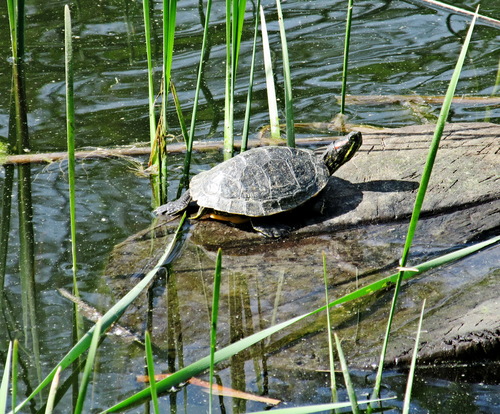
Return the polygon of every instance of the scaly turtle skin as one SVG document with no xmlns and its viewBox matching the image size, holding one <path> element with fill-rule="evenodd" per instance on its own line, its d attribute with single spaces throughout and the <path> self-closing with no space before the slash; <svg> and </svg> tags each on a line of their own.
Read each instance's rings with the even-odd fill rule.
<svg viewBox="0 0 500 414">
<path fill-rule="evenodd" d="M 296 208 L 318 194 L 326 185 L 330 176 L 342 165 L 351 159 L 362 143 L 361 132 L 351 132 L 348 136 L 329 145 L 321 157 L 317 157 L 311 150 L 272 146 L 255 148 L 238 155 L 212 168 L 193 177 L 190 183 L 190 188 L 179 199 L 161 206 L 154 210 L 156 214 L 175 215 L 185 210 L 191 201 L 195 201 L 203 209 L 209 209 L 231 215 L 232 214 L 253 218 L 266 217 Z M 290 230 L 268 223 L 260 225 L 256 219 L 251 220 L 254 229 L 269 237 L 281 237 Z"/>
</svg>

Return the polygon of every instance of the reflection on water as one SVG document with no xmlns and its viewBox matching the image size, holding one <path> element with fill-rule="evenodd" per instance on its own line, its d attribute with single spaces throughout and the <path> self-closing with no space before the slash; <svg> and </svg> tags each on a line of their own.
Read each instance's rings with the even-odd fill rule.
<svg viewBox="0 0 500 414">
<path fill-rule="evenodd" d="M 3 193 L 2 224 L 10 227 L 10 236 L 2 240 L 2 248 L 8 248 L 2 282 L 0 362 L 5 360 L 7 339 L 19 338 L 22 345 L 20 395 L 27 394 L 71 346 L 72 305 L 58 294 L 56 288 L 72 288 L 66 165 L 58 163 L 44 166 L 6 167 L 0 171 L 0 180 Z M 104 146 L 147 141 L 147 99 L 141 3 L 117 1 L 99 3 L 83 1 L 74 10 L 75 57 L 76 63 L 75 83 L 78 146 Z M 352 30 L 348 92 L 353 95 L 391 94 L 441 95 L 445 91 L 469 18 L 400 1 L 357 2 Z M 124 159 L 80 162 L 77 171 L 77 200 L 79 284 L 82 298 L 103 313 L 120 295 L 120 287 L 103 274 L 114 245 L 151 224 L 149 181 L 134 173 L 134 165 Z M 291 61 L 297 122 L 327 122 L 338 110 L 344 14 L 344 2 L 328 3 L 287 1 L 283 4 Z M 156 331 L 157 372 L 173 371 L 207 353 L 211 283 L 214 262 L 201 251 L 192 251 L 190 273 L 174 266 L 170 279 L 157 282 L 149 296 L 142 299 L 153 306 L 152 318 L 158 325 Z M 26 75 L 29 132 L 32 150 L 45 152 L 65 149 L 64 65 L 62 53 L 63 2 L 27 4 L 26 35 L 27 62 Z M 266 394 L 289 402 L 289 406 L 330 401 L 327 375 L 311 370 L 307 354 L 295 354 L 296 367 L 279 366 L 279 337 L 272 340 L 274 354 L 268 355 L 258 347 L 251 353 L 240 355 L 219 368 L 218 379 L 223 385 L 258 394 Z M 276 283 L 266 283 L 266 278 L 283 278 L 282 292 L 288 292 L 283 310 L 314 306 L 321 290 L 295 284 L 280 271 L 265 273 L 262 280 L 251 279 L 243 270 L 226 274 L 225 294 L 229 299 L 221 310 L 221 344 L 264 328 L 282 316 L 273 315 L 276 298 Z M 91 404 L 100 410 L 144 387 L 134 377 L 143 372 L 143 352 L 140 346 L 111 337 L 102 343 Z M 494 411 L 498 406 L 498 386 L 431 380 L 417 376 L 415 412 Z M 214 7 L 212 43 L 199 115 L 198 140 L 214 133 L 221 137 L 224 84 L 224 6 L 217 3 Z M 197 2 L 189 1 L 179 8 L 173 75 L 185 115 L 191 112 L 201 28 Z M 489 95 L 493 89 L 498 61 L 499 29 L 479 23 L 475 33 L 467 64 L 456 94 Z M 362 104 L 347 107 L 352 123 L 397 126 L 421 122 L 409 106 Z M 251 24 L 244 29 L 237 90 L 235 131 L 241 131 L 252 37 Z M 174 412 L 205 410 L 208 395 L 191 385 L 161 401 Z M 251 130 L 267 124 L 267 101 L 262 64 L 257 67 Z M 500 120 L 498 107 L 456 105 L 451 121 L 482 121 L 487 114 L 493 123 Z M 10 68 L 3 64 L 0 91 L 0 137 L 7 139 L 9 122 Z M 277 77 L 281 80 L 278 25 L 274 5 L 268 5 L 266 13 L 277 66 Z M 10 55 L 4 3 L 0 3 L 0 52 L 3 63 Z M 262 404 L 224 398 L 221 403 L 228 412 L 242 412 L 262 409 Z M 386 376 L 387 394 L 403 396 L 406 376 L 394 373 Z M 311 251 L 311 260 L 299 267 L 321 274 L 320 256 Z M 139 312 L 134 322 L 124 319 L 140 336 L 149 319 Z M 369 390 L 364 373 L 355 374 L 356 385 L 361 393 Z M 482 2 L 483 12 L 498 16 L 498 2 Z M 142 270 L 139 261 L 122 274 L 123 282 L 130 283 L 129 275 Z M 353 274 L 353 264 L 339 261 L 346 256 L 340 253 L 334 264 Z M 171 133 L 180 133 L 173 107 L 169 109 Z M 212 162 L 200 155 L 195 158 L 195 171 Z M 171 157 L 172 179 L 183 159 Z M 160 39 L 160 27 L 154 26 L 154 39 Z M 67 395 L 61 405 L 68 408 L 72 401 Z M 428 110 L 435 115 L 440 108 L 432 105 Z M 304 335 L 305 349 L 312 345 Z M 400 248 L 400 239 L 390 246 Z"/>
</svg>

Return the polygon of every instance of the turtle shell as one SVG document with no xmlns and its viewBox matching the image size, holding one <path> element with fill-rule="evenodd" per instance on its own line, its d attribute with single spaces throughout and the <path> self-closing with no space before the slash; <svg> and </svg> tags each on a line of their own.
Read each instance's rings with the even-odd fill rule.
<svg viewBox="0 0 500 414">
<path fill-rule="evenodd" d="M 190 185 L 190 193 L 193 199 L 201 206 L 228 213 L 255 217 L 271 215 L 293 209 L 318 194 L 327 184 L 329 177 L 329 171 L 325 165 L 312 151 L 287 147 L 280 147 L 271 146 L 252 149 L 236 156 L 216 166 L 210 170 L 201 173 L 192 178 Z"/>
</svg>

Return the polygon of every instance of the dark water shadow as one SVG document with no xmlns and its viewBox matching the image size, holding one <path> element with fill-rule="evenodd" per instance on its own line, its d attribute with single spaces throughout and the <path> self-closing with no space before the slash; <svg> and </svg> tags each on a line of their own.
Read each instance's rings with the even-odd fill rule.
<svg viewBox="0 0 500 414">
<path fill-rule="evenodd" d="M 327 186 L 320 194 L 296 209 L 265 218 L 262 221 L 271 225 L 278 223 L 288 226 L 293 232 L 303 227 L 321 223 L 335 218 L 348 213 L 356 209 L 363 200 L 365 192 L 393 193 L 396 192 L 410 192 L 418 189 L 418 183 L 414 181 L 404 180 L 376 180 L 364 183 L 351 183 L 350 181 L 337 177 L 331 177 Z M 245 227 L 245 229 L 251 231 L 250 225 Z"/>
</svg>

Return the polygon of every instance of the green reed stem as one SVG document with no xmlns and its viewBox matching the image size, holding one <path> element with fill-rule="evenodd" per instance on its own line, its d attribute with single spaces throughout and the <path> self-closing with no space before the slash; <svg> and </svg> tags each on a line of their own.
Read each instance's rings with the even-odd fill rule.
<svg viewBox="0 0 500 414">
<path fill-rule="evenodd" d="M 182 136 L 186 145 L 187 146 L 189 138 L 189 133 L 186 125 L 185 118 L 182 112 L 182 108 L 180 102 L 175 86 L 173 82 L 171 82 L 170 87 L 177 115 L 179 122 L 180 127 Z"/>
<path fill-rule="evenodd" d="M 253 91 L 254 73 L 258 30 L 259 18 L 260 0 L 257 0 L 254 16 L 254 35 L 252 51 L 252 56 L 250 69 L 248 90 L 247 95 L 247 99 L 245 113 L 241 144 L 241 152 L 247 151 L 250 122 L 251 107 Z"/>
<path fill-rule="evenodd" d="M 55 400 L 59 384 L 61 368 L 59 366 L 52 380 L 47 399 L 46 405 L 45 414 L 52 414 L 55 403 Z"/>
<path fill-rule="evenodd" d="M 77 266 L 76 221 L 76 202 L 75 179 L 75 123 L 74 100 L 74 77 L 73 62 L 72 39 L 72 32 L 71 13 L 68 5 L 64 5 L 65 42 L 65 68 L 66 90 L 66 120 L 67 136 L 68 158 L 68 170 L 69 192 L 71 240 L 72 264 L 73 276 L 76 280 Z"/>
<path fill-rule="evenodd" d="M 155 188 L 157 195 L 158 204 L 162 204 L 167 201 L 168 185 L 167 153 L 167 144 L 165 139 L 167 131 L 167 118 L 168 96 L 169 87 L 171 79 L 171 72 L 173 57 L 174 37 L 175 33 L 176 17 L 177 0 L 163 0 L 163 75 L 162 100 L 160 120 L 157 130 L 158 134 L 155 138 L 157 154 L 156 157 L 158 169 L 158 179 L 156 183 L 159 188 Z"/>
<path fill-rule="evenodd" d="M 345 39 L 344 43 L 343 64 L 342 78 L 341 97 L 341 104 L 340 113 L 343 115 L 345 112 L 345 101 L 347 81 L 348 64 L 348 60 L 350 43 L 350 37 L 352 16 L 353 0 L 348 0 L 346 23 Z"/>
<path fill-rule="evenodd" d="M 354 387 L 349 373 L 348 368 L 347 362 L 342 349 L 340 341 L 337 334 L 335 332 L 334 336 L 336 344 L 337 352 L 339 359 L 344 379 L 344 381 L 348 395 L 349 400 L 351 405 L 351 409 L 353 414 L 359 414 L 359 408 L 357 399 Z"/>
<path fill-rule="evenodd" d="M 145 331 L 145 349 L 148 375 L 151 393 L 151 398 L 153 403 L 154 413 L 157 414 L 160 414 L 158 398 L 156 387 L 156 384 L 154 362 L 153 353 L 152 349 L 151 338 L 149 331 Z"/>
<path fill-rule="evenodd" d="M 148 92 L 149 114 L 150 138 L 150 144 L 152 149 L 156 147 L 155 143 L 156 139 L 156 130 L 155 107 L 154 78 L 152 59 L 151 34 L 151 25 L 149 0 L 143 0 L 143 10 L 145 33 L 146 51 L 147 55 L 148 79 Z M 158 154 L 154 152 L 151 156 L 151 164 L 157 165 L 158 161 Z"/>
<path fill-rule="evenodd" d="M 165 248 L 164 253 L 157 263 L 155 267 L 144 276 L 130 291 L 104 314 L 101 319 L 102 323 L 101 330 L 106 331 L 111 325 L 117 321 L 127 308 L 154 279 L 160 269 L 170 263 L 176 258 L 179 251 L 179 244 L 182 243 L 182 230 L 185 221 L 186 215 L 184 214 L 181 219 L 178 227 L 171 241 Z M 82 355 L 89 347 L 97 326 L 95 325 L 86 332 L 86 333 L 59 362 L 31 393 L 31 394 L 16 407 L 19 411 L 22 408 L 45 388 L 51 381 L 59 366 L 63 369 L 67 368 L 70 364 Z"/>
<path fill-rule="evenodd" d="M 463 65 L 477 17 L 478 8 L 470 26 L 451 79 L 448 88 L 438 120 L 422 175 L 408 229 L 404 247 L 400 262 L 400 269 L 396 283 L 394 294 L 381 353 L 373 394 L 375 396 L 379 395 L 382 377 L 383 366 L 392 324 L 404 271 L 418 222 L 421 210 L 437 153 L 441 137 L 445 126 L 449 111 Z"/>
<path fill-rule="evenodd" d="M 24 0 L 7 0 L 7 7 L 12 53 L 14 63 L 19 63 L 19 60 L 24 57 L 24 40 L 25 4 Z"/>
<path fill-rule="evenodd" d="M 12 376 L 11 403 L 12 407 L 15 407 L 17 401 L 18 379 L 18 359 L 19 343 L 17 338 L 13 342 L 12 365 Z M 15 414 L 15 409 L 13 411 Z"/>
<path fill-rule="evenodd" d="M 14 181 L 14 165 L 6 165 L 4 168 L 4 173 L 2 193 L 2 207 L 0 215 L 0 290 L 4 289 L 7 263 L 9 241 L 10 237 L 9 236 L 11 219 L 12 201 L 12 193 Z M 3 303 L 4 299 L 4 295 L 0 295 L 0 308 L 4 309 Z"/>
<path fill-rule="evenodd" d="M 166 112 L 169 88 L 171 77 L 171 71 L 173 58 L 174 38 L 175 34 L 176 18 L 177 0 L 164 0 L 163 3 L 163 76 L 164 83 L 163 81 L 162 117 L 163 121 L 162 126 L 161 136 L 166 136 L 167 122 Z"/>
<path fill-rule="evenodd" d="M 409 372 L 408 377 L 403 407 L 402 414 L 409 414 L 410 410 L 411 393 L 413 385 L 413 381 L 415 374 L 416 363 L 420 341 L 420 336 L 422 329 L 422 325 L 424 313 L 425 308 L 426 300 L 424 299 L 422 306 L 415 342 L 412 359 Z"/>
<path fill-rule="evenodd" d="M 102 321 L 103 320 L 99 319 L 96 324 L 93 334 L 82 377 L 77 400 L 74 412 L 74 414 L 79 414 L 82 412 L 86 395 L 91 373 L 92 373 L 96 354 L 100 339 L 101 335 Z M 60 366 L 57 368 L 61 368 Z"/>
<path fill-rule="evenodd" d="M 281 6 L 281 0 L 276 0 L 278 19 L 282 49 L 283 66 L 285 89 L 285 102 L 286 124 L 287 145 L 291 147 L 295 147 L 294 113 L 293 108 L 293 104 L 292 89 L 290 69 L 288 50 L 283 16 Z"/>
<path fill-rule="evenodd" d="M 183 177 L 180 183 L 180 190 L 183 187 L 188 187 L 189 181 L 189 175 L 195 131 L 199 97 L 201 86 L 202 76 L 204 68 L 204 58 L 207 45 L 209 23 L 212 4 L 212 0 L 208 0 L 206 8 L 204 27 L 198 70 L 192 114 L 187 144 L 186 145 L 186 152 L 183 169 Z"/>
<path fill-rule="evenodd" d="M 328 347 L 329 351 L 329 357 L 330 379 L 330 384 L 332 399 L 332 403 L 338 402 L 337 390 L 335 373 L 334 354 L 333 344 L 332 337 L 332 328 L 331 324 L 330 311 L 328 310 L 326 311 L 327 323 Z M 325 252 L 322 253 L 323 263 L 323 276 L 325 288 L 325 297 L 326 305 L 330 304 L 329 303 L 328 286 L 328 276 L 327 271 L 326 256 Z"/>
<path fill-rule="evenodd" d="M 241 40 L 242 31 L 246 6 L 246 0 L 226 0 L 226 69 L 225 92 L 225 108 L 224 131 L 224 159 L 232 158 L 234 147 L 234 98 L 236 78 Z"/>
<path fill-rule="evenodd" d="M 261 31 L 262 37 L 263 55 L 265 70 L 268 103 L 270 120 L 270 129 L 271 139 L 280 140 L 280 129 L 276 95 L 270 48 L 266 22 L 264 12 L 261 5 L 260 9 Z"/>
<path fill-rule="evenodd" d="M 210 345 L 210 356 L 209 379 L 210 388 L 209 395 L 209 414 L 212 414 L 213 398 L 213 385 L 215 366 L 215 355 L 217 340 L 217 332 L 218 316 L 220 297 L 221 270 L 222 266 L 222 251 L 219 247 L 217 254 L 214 277 L 212 311 L 211 322 Z"/>
<path fill-rule="evenodd" d="M 12 53 L 13 58 L 14 62 L 17 62 L 18 51 L 17 46 L 18 42 L 17 41 L 17 1 L 15 4 L 15 0 L 7 0 L 7 8 L 10 34 Z"/>
<path fill-rule="evenodd" d="M 11 371 L 12 355 L 12 349 L 13 345 L 11 341 L 8 348 L 7 355 L 4 366 L 4 370 L 1 383 L 0 384 L 0 414 L 2 414 L 6 412 L 7 403 L 8 399 L 8 395 L 10 376 Z"/>
<path fill-rule="evenodd" d="M 225 30 L 226 36 L 226 60 L 225 83 L 225 95 L 224 118 L 224 159 L 230 158 L 232 156 L 233 144 L 233 110 L 232 112 L 234 97 L 231 91 L 232 85 L 232 60 L 231 37 L 232 33 L 231 28 L 231 17 L 232 5 L 235 0 L 226 0 L 226 26 Z"/>
</svg>

